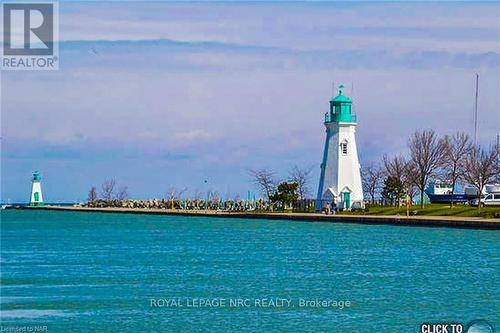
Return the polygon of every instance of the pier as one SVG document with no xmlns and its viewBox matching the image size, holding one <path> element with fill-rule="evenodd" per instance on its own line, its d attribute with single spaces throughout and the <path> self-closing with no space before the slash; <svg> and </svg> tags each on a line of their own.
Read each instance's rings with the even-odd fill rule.
<svg viewBox="0 0 500 333">
<path fill-rule="evenodd" d="M 130 208 L 108 207 L 99 208 L 72 206 L 62 206 L 49 205 L 41 207 L 22 207 L 25 209 L 33 209 L 61 211 L 112 213 L 139 214 L 169 215 L 192 216 L 199 216 L 229 218 L 252 219 L 285 220 L 312 222 L 341 223 L 350 223 L 374 225 L 388 225 L 422 227 L 446 227 L 472 229 L 500 230 L 500 219 L 473 217 L 435 216 L 402 216 L 398 215 L 386 216 L 360 215 L 350 215 L 344 214 L 329 215 L 318 213 L 297 213 L 275 212 L 237 212 L 206 210 L 188 210 L 166 209 Z"/>
</svg>

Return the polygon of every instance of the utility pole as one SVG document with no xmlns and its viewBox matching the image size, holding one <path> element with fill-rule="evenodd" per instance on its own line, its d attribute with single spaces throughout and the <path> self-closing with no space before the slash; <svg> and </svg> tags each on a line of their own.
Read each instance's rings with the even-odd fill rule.
<svg viewBox="0 0 500 333">
<path fill-rule="evenodd" d="M 476 78 L 475 93 L 475 97 L 474 116 L 474 146 L 477 146 L 477 139 L 478 113 L 478 86 L 479 74 L 476 73 Z"/>
</svg>

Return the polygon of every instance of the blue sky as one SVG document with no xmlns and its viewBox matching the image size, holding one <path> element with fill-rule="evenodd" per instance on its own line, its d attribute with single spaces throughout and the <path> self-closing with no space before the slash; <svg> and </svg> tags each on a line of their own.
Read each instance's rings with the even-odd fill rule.
<svg viewBox="0 0 500 333">
<path fill-rule="evenodd" d="M 89 187 L 112 177 L 129 188 L 131 196 L 137 198 L 162 197 L 171 186 L 196 191 L 216 190 L 223 196 L 246 195 L 246 190 L 254 190 L 247 174 L 248 168 L 270 168 L 283 178 L 293 165 L 314 166 L 313 189 L 316 185 L 324 137 L 323 116 L 332 93 L 332 82 L 345 84 L 355 104 L 354 109 L 358 116 L 358 148 L 362 164 L 378 162 L 383 154 L 405 153 L 407 136 L 416 129 L 432 128 L 441 134 L 472 130 L 474 73 L 480 73 L 479 140 L 484 145 L 495 139 L 500 127 L 500 4 L 493 3 L 258 3 L 60 2 L 60 70 L 53 72 L 2 72 L 2 200 L 23 201 L 28 200 L 31 171 L 38 169 L 42 172 L 45 200 L 50 201 L 85 200 Z"/>
</svg>

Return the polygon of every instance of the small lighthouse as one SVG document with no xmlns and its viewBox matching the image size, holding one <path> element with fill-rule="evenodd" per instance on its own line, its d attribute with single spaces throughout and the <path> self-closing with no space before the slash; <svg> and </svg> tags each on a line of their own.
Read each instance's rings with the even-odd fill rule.
<svg viewBox="0 0 500 333">
<path fill-rule="evenodd" d="M 44 205 L 41 187 L 41 179 L 40 172 L 36 170 L 33 174 L 32 183 L 31 197 L 30 202 L 30 206 L 42 206 Z"/>
<path fill-rule="evenodd" d="M 352 111 L 352 100 L 343 94 L 343 88 L 342 84 L 339 88 L 338 95 L 330 100 L 330 109 L 325 115 L 326 137 L 321 167 L 321 171 L 316 203 L 316 210 L 321 210 L 328 204 L 333 204 L 332 208 L 350 209 L 354 207 L 363 207 L 363 194 L 361 180 L 360 168 L 355 137 L 355 132 L 357 124 L 356 116 Z"/>
</svg>

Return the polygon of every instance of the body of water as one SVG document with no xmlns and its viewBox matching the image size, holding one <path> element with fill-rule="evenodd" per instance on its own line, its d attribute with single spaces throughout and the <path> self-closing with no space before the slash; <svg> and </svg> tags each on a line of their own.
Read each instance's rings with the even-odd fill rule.
<svg viewBox="0 0 500 333">
<path fill-rule="evenodd" d="M 422 322 L 468 322 L 481 318 L 498 325 L 500 309 L 500 234 L 496 231 L 319 223 L 171 216 L 71 212 L 10 210 L 1 212 L 1 328 L 28 326 L 46 328 L 48 332 L 405 332 L 418 332 Z"/>
</svg>

